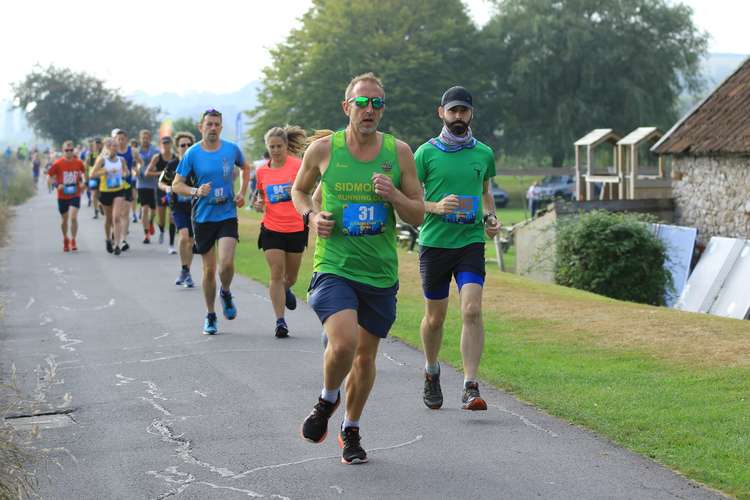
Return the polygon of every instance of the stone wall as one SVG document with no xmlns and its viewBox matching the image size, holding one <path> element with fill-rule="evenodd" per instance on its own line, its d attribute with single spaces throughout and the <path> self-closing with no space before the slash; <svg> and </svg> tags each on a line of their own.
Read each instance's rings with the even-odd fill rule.
<svg viewBox="0 0 750 500">
<path fill-rule="evenodd" d="M 672 165 L 673 193 L 676 209 L 676 220 L 678 224 L 698 228 L 698 241 L 706 245 L 712 236 L 719 236 L 748 239 L 750 228 L 750 157 L 686 157 L 673 157 Z"/>
</svg>

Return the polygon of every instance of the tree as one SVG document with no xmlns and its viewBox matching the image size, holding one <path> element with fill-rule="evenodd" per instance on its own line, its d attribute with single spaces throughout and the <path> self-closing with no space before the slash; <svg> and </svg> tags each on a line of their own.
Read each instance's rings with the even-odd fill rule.
<svg viewBox="0 0 750 500">
<path fill-rule="evenodd" d="M 195 137 L 197 141 L 201 140 L 202 135 L 201 134 L 198 127 L 198 118 L 193 119 L 189 117 L 182 117 L 173 121 L 172 127 L 175 134 L 178 132 L 185 131 L 192 133 Z"/>
<path fill-rule="evenodd" d="M 626 133 L 638 126 L 653 125 L 668 128 L 676 119 L 678 99 L 683 90 L 697 91 L 703 85 L 699 75 L 699 62 L 707 47 L 707 35 L 699 32 L 693 23 L 691 9 L 681 4 L 672 5 L 663 0 L 496 0 L 498 12 L 482 31 L 484 59 L 492 72 L 492 113 L 504 119 L 495 131 L 497 140 L 509 154 L 547 153 L 556 167 L 571 155 L 573 142 L 592 128 L 612 128 Z"/>
<path fill-rule="evenodd" d="M 134 135 L 141 128 L 153 129 L 157 124 L 156 117 L 159 112 L 159 108 L 150 108 L 136 104 L 121 96 L 118 91 L 107 88 L 103 81 L 84 73 L 76 73 L 66 68 L 58 68 L 51 65 L 46 68 L 35 66 L 25 79 L 12 85 L 15 106 L 26 110 L 27 120 L 38 135 L 52 139 L 55 143 L 59 144 L 68 139 L 76 141 L 108 131 L 115 127 L 123 129 Z"/>
<path fill-rule="evenodd" d="M 323 128 L 336 129 L 345 126 L 347 122 L 340 106 L 346 84 L 354 76 L 371 70 L 383 79 L 386 91 L 386 111 L 381 127 L 415 147 L 438 132 L 440 125 L 436 112 L 443 91 L 452 85 L 461 84 L 471 89 L 479 86 L 478 63 L 473 47 L 478 43 L 477 30 L 468 17 L 465 6 L 458 0 L 417 0 L 409 2 L 390 0 L 375 2 L 364 0 L 313 0 L 313 6 L 302 18 L 301 27 L 292 31 L 285 41 L 271 50 L 272 64 L 264 69 L 258 107 L 247 113 L 251 123 L 248 135 L 256 154 L 263 150 L 262 135 L 272 126 L 294 124 L 310 129 Z"/>
</svg>

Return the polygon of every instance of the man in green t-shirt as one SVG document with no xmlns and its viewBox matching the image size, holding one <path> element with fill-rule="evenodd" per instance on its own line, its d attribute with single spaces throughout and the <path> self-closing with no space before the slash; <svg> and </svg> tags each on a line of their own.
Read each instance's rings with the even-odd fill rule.
<svg viewBox="0 0 750 500">
<path fill-rule="evenodd" d="M 480 397 L 477 379 L 477 373 L 484 342 L 484 332 L 481 313 L 482 295 L 485 273 L 485 234 L 492 238 L 497 234 L 500 225 L 495 214 L 494 200 L 489 188 L 489 181 L 495 174 L 494 154 L 491 148 L 473 137 L 470 125 L 473 115 L 473 102 L 470 93 L 462 87 L 449 88 L 443 95 L 437 112 L 444 125 L 440 134 L 419 147 L 415 154 L 417 172 L 425 191 L 425 220 L 419 234 L 420 252 L 420 271 L 426 306 L 421 325 L 421 335 L 426 359 L 423 401 L 430 409 L 438 409 L 443 405 L 438 358 L 443 336 L 443 326 L 447 311 L 451 279 L 455 278 L 459 291 L 462 317 L 461 350 L 465 377 L 461 408 L 468 410 L 487 410 L 487 403 Z"/>
<path fill-rule="evenodd" d="M 385 100 L 383 86 L 374 74 L 368 73 L 354 78 L 347 87 L 342 107 L 350 122 L 346 129 L 313 142 L 306 151 L 292 190 L 294 206 L 317 237 L 314 259 L 314 274 L 310 285 L 309 302 L 323 324 L 328 341 L 324 357 L 323 389 L 313 410 L 302 424 L 302 437 L 318 444 L 327 436 L 328 421 L 340 403 L 340 387 L 346 377 L 346 410 L 338 441 L 342 449 L 342 462 L 347 464 L 367 462 L 367 454 L 360 444 L 359 420 L 375 379 L 377 350 L 381 338 L 385 338 L 396 317 L 396 295 L 398 288 L 398 265 L 396 247 L 395 212 L 408 223 L 418 225 L 423 221 L 424 209 L 421 189 L 410 148 L 407 144 L 377 130 L 384 111 Z M 314 209 L 312 194 L 320 177 L 320 212 Z"/>
</svg>

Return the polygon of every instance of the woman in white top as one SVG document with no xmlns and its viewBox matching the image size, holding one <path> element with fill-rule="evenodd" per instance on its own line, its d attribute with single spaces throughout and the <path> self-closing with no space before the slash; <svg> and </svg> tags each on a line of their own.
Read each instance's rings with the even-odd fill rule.
<svg viewBox="0 0 750 500">
<path fill-rule="evenodd" d="M 102 153 L 98 156 L 91 172 L 91 177 L 100 177 L 99 191 L 100 191 L 99 201 L 104 208 L 105 222 L 106 247 L 108 252 L 120 255 L 121 251 L 119 244 L 124 238 L 123 233 L 128 212 L 124 197 L 125 192 L 124 179 L 130 173 L 125 160 L 117 155 L 113 139 L 109 138 L 104 141 Z"/>
</svg>

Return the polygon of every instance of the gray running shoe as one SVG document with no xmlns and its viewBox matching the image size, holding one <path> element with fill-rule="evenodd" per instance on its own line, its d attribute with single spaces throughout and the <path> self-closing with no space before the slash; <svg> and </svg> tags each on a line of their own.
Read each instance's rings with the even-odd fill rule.
<svg viewBox="0 0 750 500">
<path fill-rule="evenodd" d="M 175 285 L 180 286 L 184 284 L 186 279 L 189 275 L 189 272 L 182 269 L 179 276 L 175 281 Z"/>
<path fill-rule="evenodd" d="M 478 411 L 487 410 L 487 405 L 483 398 L 480 395 L 477 382 L 473 382 L 466 384 L 463 393 L 462 400 L 463 404 L 462 409 L 474 411 Z"/>
<path fill-rule="evenodd" d="M 190 273 L 188 271 L 187 274 L 183 283 L 184 287 L 188 288 L 192 288 L 194 287 L 194 283 Z"/>
</svg>

